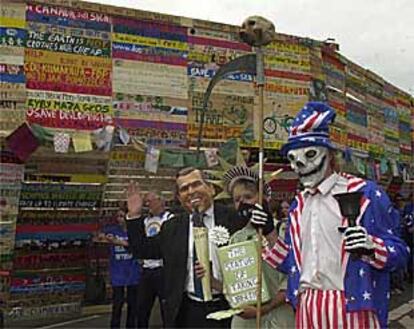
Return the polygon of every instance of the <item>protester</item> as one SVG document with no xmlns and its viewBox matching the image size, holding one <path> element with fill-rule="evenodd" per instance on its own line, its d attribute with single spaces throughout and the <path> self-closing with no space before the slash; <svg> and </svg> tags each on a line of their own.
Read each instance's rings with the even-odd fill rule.
<svg viewBox="0 0 414 329">
<path fill-rule="evenodd" d="M 395 228 L 395 233 L 403 239 L 406 233 L 405 229 L 404 220 L 403 221 L 404 215 L 403 213 L 404 209 L 404 198 L 400 193 L 396 193 L 393 199 L 393 204 L 394 208 L 393 210 L 395 213 L 395 217 L 398 218 L 398 225 L 396 229 Z M 404 281 L 404 276 L 407 269 L 405 268 L 396 268 L 391 271 L 391 294 L 400 295 L 403 293 L 404 289 L 403 283 Z"/>
<path fill-rule="evenodd" d="M 340 174 L 334 171 L 335 166 L 334 147 L 329 138 L 329 125 L 334 120 L 335 114 L 334 110 L 324 103 L 310 102 L 297 115 L 290 130 L 288 141 L 281 150 L 282 154 L 287 156 L 293 169 L 298 175 L 304 190 L 298 194 L 290 209 L 288 223 L 289 227 L 284 241 L 276 237 L 273 222 L 265 211 L 259 207 L 253 211 L 251 222 L 255 225 L 263 227 L 263 231 L 271 246 L 263 256 L 270 264 L 289 275 L 287 297 L 289 301 L 296 309 L 296 328 L 328 328 L 347 327 L 362 328 L 387 327 L 389 292 L 389 269 L 405 267 L 408 252 L 405 244 L 394 232 L 398 221 L 393 215 L 392 206 L 386 193 L 376 183 L 346 174 Z M 360 204 L 360 214 L 355 226 L 348 226 L 348 220 L 342 216 L 334 194 L 357 192 L 363 192 Z"/>
<path fill-rule="evenodd" d="M 251 169 L 244 166 L 235 166 L 226 172 L 224 176 L 225 186 L 228 192 L 232 197 L 235 208 L 240 211 L 239 213 L 240 217 L 234 219 L 242 222 L 244 227 L 232 235 L 230 239 L 230 244 L 256 239 L 256 231 L 249 221 L 249 217 L 246 218 L 246 213 L 242 211 L 242 208 L 248 208 L 259 202 L 258 182 L 259 178 L 258 174 Z M 274 273 L 272 267 L 263 261 L 263 270 L 264 280 L 271 296 L 271 300 L 261 305 L 261 323 L 260 328 L 292 328 L 294 325 L 294 315 L 292 307 L 285 302 L 286 297 L 285 293 L 287 282 L 286 276 L 281 273 Z M 256 307 L 252 306 L 245 306 L 242 313 L 233 317 L 231 327 L 234 328 L 255 328 L 256 324 Z M 270 188 L 265 184 L 266 195 L 270 196 Z"/>
<path fill-rule="evenodd" d="M 277 216 L 275 219 L 275 227 L 277 235 L 283 237 L 285 234 L 286 228 L 288 221 L 288 216 L 289 212 L 290 204 L 288 201 L 284 200 L 279 204 L 277 211 Z"/>
<path fill-rule="evenodd" d="M 402 212 L 401 211 L 402 236 L 404 240 L 410 249 L 410 255 L 406 273 L 407 279 L 409 282 L 413 282 L 413 261 L 414 253 L 413 255 L 414 241 L 414 205 L 413 196 L 411 193 L 408 197 L 408 202 L 404 206 Z"/>
<path fill-rule="evenodd" d="M 138 291 L 138 310 L 139 314 L 138 323 L 138 328 L 148 328 L 149 319 L 156 298 L 160 299 L 159 300 L 162 320 L 164 324 L 164 312 L 163 281 L 162 275 L 163 265 L 163 261 L 160 254 L 158 258 L 152 259 L 145 259 L 141 260 L 142 264 L 142 274 L 140 280 Z M 145 198 L 145 203 L 149 210 L 149 213 L 142 222 L 144 232 L 147 237 L 154 237 L 159 234 L 163 224 L 168 220 L 174 219 L 174 215 L 169 211 L 165 209 L 165 200 L 161 195 L 154 192 L 149 192 Z"/>
<path fill-rule="evenodd" d="M 110 244 L 110 273 L 112 289 L 112 303 L 111 328 L 120 328 L 122 310 L 125 299 L 125 289 L 126 291 L 127 311 L 126 328 L 136 328 L 139 316 L 137 312 L 137 297 L 140 272 L 140 268 L 137 260 L 133 258 L 132 254 L 128 252 L 128 239 L 125 222 L 125 210 L 120 209 L 116 217 L 117 224 L 109 226 L 104 228 L 103 232 L 98 234 L 96 241 Z"/>
<path fill-rule="evenodd" d="M 195 284 L 205 273 L 205 269 L 197 262 L 193 263 L 193 236 L 192 232 L 193 220 L 200 217 L 196 214 L 205 214 L 204 223 L 206 227 L 210 229 L 217 225 L 225 226 L 231 234 L 238 229 L 237 224 L 233 220 L 235 214 L 232 210 L 213 202 L 214 189 L 207 181 L 202 171 L 194 168 L 183 168 L 176 176 L 177 195 L 181 204 L 188 213 L 164 223 L 160 233 L 154 237 L 147 237 L 140 222 L 145 218 L 142 214 L 142 207 L 143 201 L 139 186 L 134 183 L 130 184 L 127 191 L 128 201 L 127 228 L 132 250 L 137 258 L 146 259 L 163 258 L 164 296 L 163 306 L 164 312 L 164 323 L 166 327 L 195 328 L 203 328 L 230 327 L 230 320 L 224 320 L 218 321 L 205 319 L 208 313 L 230 308 L 221 292 L 221 280 L 215 245 L 210 243 L 210 258 L 212 265 L 212 288 L 213 301 L 205 302 L 196 295 Z"/>
</svg>

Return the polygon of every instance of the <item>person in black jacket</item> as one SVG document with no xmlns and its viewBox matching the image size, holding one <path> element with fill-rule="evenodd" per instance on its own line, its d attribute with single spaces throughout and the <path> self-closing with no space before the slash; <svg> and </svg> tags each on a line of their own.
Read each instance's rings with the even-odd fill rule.
<svg viewBox="0 0 414 329">
<path fill-rule="evenodd" d="M 146 237 L 142 223 L 143 217 L 141 213 L 143 200 L 138 185 L 133 183 L 129 184 L 127 193 L 128 203 L 127 225 L 131 251 L 138 258 L 161 258 L 163 262 L 164 299 L 160 302 L 163 303 L 165 326 L 181 328 L 230 328 L 230 319 L 218 321 L 205 319 L 208 314 L 219 310 L 230 309 L 222 294 L 221 276 L 215 246 L 210 243 L 211 276 L 213 301 L 205 302 L 196 295 L 195 287 L 197 278 L 201 278 L 206 272 L 199 262 L 193 263 L 193 251 L 192 220 L 196 213 L 203 214 L 205 226 L 210 229 L 218 225 L 226 227 L 231 235 L 240 228 L 234 219 L 237 214 L 232 209 L 213 203 L 214 189 L 206 180 L 202 172 L 195 168 L 191 167 L 180 170 L 176 177 L 176 183 L 178 199 L 188 213 L 165 222 L 159 234 L 152 238 Z"/>
</svg>

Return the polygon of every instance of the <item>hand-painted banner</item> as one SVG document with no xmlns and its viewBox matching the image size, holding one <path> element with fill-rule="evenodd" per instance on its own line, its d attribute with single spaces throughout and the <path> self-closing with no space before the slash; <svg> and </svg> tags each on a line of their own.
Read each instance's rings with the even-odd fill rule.
<svg viewBox="0 0 414 329">
<path fill-rule="evenodd" d="M 91 12 L 80 10 L 75 10 L 67 8 L 61 7 L 43 5 L 29 4 L 27 7 L 27 12 L 31 12 L 40 14 L 59 17 L 64 18 L 68 18 L 76 20 L 82 20 L 94 22 L 104 23 L 111 24 L 110 17 L 105 14 L 95 12 Z"/>
<path fill-rule="evenodd" d="M 177 66 L 158 64 L 143 62 L 137 62 L 126 60 L 114 60 L 113 85 L 113 91 L 122 93 L 135 94 L 138 90 L 141 94 L 148 95 L 158 95 L 166 97 L 171 97 L 183 99 L 188 99 L 188 82 L 186 68 Z"/>
<path fill-rule="evenodd" d="M 187 66 L 187 53 L 185 52 L 171 49 L 152 47 L 135 45 L 131 44 L 121 43 L 117 43 L 113 42 L 112 45 L 112 58 L 127 59 L 132 60 L 174 65 Z"/>
<path fill-rule="evenodd" d="M 23 66 L 18 65 L 4 64 L 0 63 L 0 74 L 6 74 L 15 75 L 24 74 L 24 70 Z"/>
<path fill-rule="evenodd" d="M 32 21 L 45 24 L 55 25 L 67 27 L 79 28 L 86 29 L 99 30 L 103 31 L 110 32 L 111 25 L 106 23 L 102 23 L 90 21 L 74 20 L 75 19 L 63 18 L 54 16 L 50 16 L 28 12 L 27 11 L 26 17 L 27 21 Z M 16 26 L 19 27 L 25 27 L 23 26 Z"/>
<path fill-rule="evenodd" d="M 368 150 L 368 142 L 366 138 L 353 134 L 349 133 L 347 135 L 347 145 L 350 147 L 358 150 L 367 152 Z"/>
<path fill-rule="evenodd" d="M 28 319 L 32 320 L 42 318 L 58 317 L 67 314 L 80 314 L 81 310 L 80 302 L 75 302 L 73 303 L 67 303 L 54 305 L 50 305 L 30 307 L 18 307 L 14 308 L 6 314 L 6 318 L 13 320 L 21 320 Z"/>
<path fill-rule="evenodd" d="M 203 139 L 211 140 L 215 139 L 219 141 L 226 140 L 235 137 L 240 139 L 248 129 L 252 129 L 253 121 L 253 114 L 254 98 L 235 95 L 214 94 L 204 117 L 204 124 Z M 203 102 L 204 94 L 196 92 L 192 94 L 192 105 L 188 120 L 189 124 L 188 129 L 188 139 L 195 140 L 198 136 L 198 130 Z"/>
<path fill-rule="evenodd" d="M 31 109 L 29 108 L 26 113 L 27 122 L 36 123 L 47 127 L 58 128 L 91 130 L 101 128 L 109 125 L 113 125 L 113 120 L 111 116 L 103 113 L 85 113 L 74 111 L 49 110 L 45 109 Z"/>
<path fill-rule="evenodd" d="M 15 101 L 19 103 L 20 103 L 26 99 L 26 94 L 25 92 L 21 90 L 17 91 L 7 91 L 1 90 L 1 86 L 0 89 L 0 99 L 2 99 L 5 101 Z"/>
<path fill-rule="evenodd" d="M 247 52 L 235 49 L 231 49 L 214 47 L 206 45 L 195 45 L 191 44 L 189 49 L 188 56 L 188 60 L 192 62 L 201 63 L 214 63 L 218 65 L 222 65 L 234 59 L 243 55 L 247 54 Z"/>
<path fill-rule="evenodd" d="M 19 110 L 21 111 L 15 110 L 4 110 L 0 109 L 0 121 L 3 121 L 16 122 L 16 126 L 18 122 L 19 123 L 23 123 L 25 121 L 26 115 L 25 110 Z"/>
<path fill-rule="evenodd" d="M 187 74 L 191 77 L 198 77 L 209 78 L 211 79 L 216 74 L 216 70 L 207 68 L 205 68 L 203 64 L 190 64 L 187 69 Z M 245 82 L 253 82 L 254 78 L 254 76 L 248 73 L 236 73 L 226 76 L 226 79 Z"/>
<path fill-rule="evenodd" d="M 112 21 L 113 27 L 115 33 L 123 33 L 139 35 L 144 34 L 147 36 L 161 38 L 174 40 L 186 42 L 187 28 L 174 24 L 175 25 L 162 23 L 158 20 L 154 19 L 153 20 L 147 19 L 145 21 L 141 20 L 127 18 L 121 17 L 113 17 Z"/>
<path fill-rule="evenodd" d="M 348 100 L 347 99 L 346 108 L 347 106 L 347 111 L 346 116 L 348 121 L 362 126 L 367 127 L 367 113 L 365 109 L 362 104 Z"/>
<path fill-rule="evenodd" d="M 110 57 L 110 41 L 106 40 L 86 38 L 75 36 L 65 35 L 54 33 L 47 33 L 31 31 L 28 31 L 27 47 L 33 49 L 53 51 L 73 54 L 100 57 Z"/>
<path fill-rule="evenodd" d="M 175 33 L 168 31 L 160 31 L 159 29 L 155 29 L 150 27 L 140 28 L 136 28 L 128 26 L 122 25 L 113 25 L 113 33 L 123 35 L 133 35 L 142 37 L 159 39 L 164 40 L 170 40 L 180 42 L 187 43 L 187 34 Z"/>
<path fill-rule="evenodd" d="M 134 44 L 144 46 L 172 49 L 183 51 L 188 51 L 188 43 L 174 40 L 161 39 L 155 38 L 146 37 L 137 35 L 126 34 L 116 33 L 112 33 L 112 40 L 115 42 L 121 43 Z"/>
<path fill-rule="evenodd" d="M 49 273 L 28 273 L 23 276 L 16 273 L 16 276 L 13 277 L 11 281 L 11 285 L 15 287 L 27 285 L 55 284 L 65 283 L 80 282 L 85 282 L 86 275 L 82 273 L 78 273 L 74 272 L 73 274 Z"/>
<path fill-rule="evenodd" d="M 27 7 L 26 17 L 28 21 L 36 21 L 42 23 L 46 23 L 54 25 L 59 25 L 82 28 L 110 31 L 111 23 L 109 16 L 105 14 L 80 10 L 73 10 L 68 8 L 51 6 L 29 4 Z"/>
<path fill-rule="evenodd" d="M 212 38 L 208 38 L 193 36 L 189 36 L 188 39 L 188 44 L 203 45 L 221 48 L 226 48 L 240 50 L 244 51 L 251 52 L 251 46 L 241 42 L 237 42 L 232 41 L 222 40 Z"/>
<path fill-rule="evenodd" d="M 310 71 L 310 52 L 309 48 L 295 43 L 277 41 L 273 41 L 271 44 L 266 47 L 264 60 L 265 64 L 265 68 L 272 70 L 281 70 L 294 72 L 309 73 Z"/>
<path fill-rule="evenodd" d="M 335 70 L 328 66 L 324 66 L 323 69 L 326 79 L 326 83 L 328 86 L 332 86 L 338 89 L 339 90 L 344 91 L 345 89 L 345 76 L 343 71 L 341 71 Z"/>
<path fill-rule="evenodd" d="M 170 122 L 137 120 L 115 119 L 116 125 L 125 129 L 132 136 L 136 136 L 146 143 L 152 145 L 160 145 L 168 147 L 186 146 L 186 140 L 187 124 Z"/>
<path fill-rule="evenodd" d="M 187 106 L 188 102 L 186 101 L 158 96 L 132 95 L 117 93 L 113 97 L 113 105 L 116 117 L 128 119 L 140 119 L 150 121 L 162 121 L 186 123 L 188 111 Z"/>
<path fill-rule="evenodd" d="M 100 95 L 111 95 L 112 91 L 110 87 L 86 86 L 80 80 L 77 84 L 71 83 L 60 82 L 56 75 L 52 77 L 48 75 L 44 75 L 42 74 L 38 75 L 34 74 L 26 74 L 27 82 L 26 84 L 28 88 L 35 89 L 56 91 L 60 91 L 64 92 L 85 94 Z M 47 81 L 38 81 L 38 79 L 42 79 Z"/>
<path fill-rule="evenodd" d="M 34 99 L 28 98 L 26 102 L 27 109 L 37 110 L 42 109 L 56 111 L 68 112 L 89 113 L 103 114 L 112 116 L 113 112 L 112 109 L 112 105 L 106 104 L 82 103 L 67 101 L 54 100 Z"/>
<path fill-rule="evenodd" d="M 59 26 L 34 22 L 28 21 L 26 26 L 28 30 L 34 31 L 40 33 L 59 34 L 64 35 L 68 35 L 76 37 L 91 38 L 96 39 L 107 40 L 111 40 L 111 33 L 106 31 L 95 30 L 89 29 L 75 28 L 63 26 Z"/>
<path fill-rule="evenodd" d="M 254 83 L 249 83 L 238 81 L 225 79 L 225 80 L 220 81 L 220 83 L 216 85 L 214 89 L 214 93 L 221 94 L 231 94 L 239 96 L 249 97 L 250 96 L 254 96 L 255 92 Z M 211 79 L 207 78 L 201 78 L 189 77 L 189 87 L 190 93 L 199 92 L 204 93 L 206 90 Z"/>
<path fill-rule="evenodd" d="M 56 284 L 34 285 L 27 285 L 15 287 L 12 286 L 10 289 L 10 293 L 14 294 L 13 298 L 17 298 L 18 294 L 43 294 L 64 293 L 70 290 L 72 293 L 79 292 L 83 292 L 85 288 L 85 282 L 81 283 L 68 283 Z"/>
<path fill-rule="evenodd" d="M 22 47 L 10 46 L 0 46 L 0 63 L 8 64 L 13 65 L 24 65 L 24 48 Z"/>
<path fill-rule="evenodd" d="M 55 52 L 46 51 L 29 49 L 25 48 L 25 54 L 26 62 L 30 62 L 42 64 L 44 63 L 51 64 L 55 64 L 76 66 L 106 69 L 110 71 L 112 68 L 112 60 L 107 58 L 86 56 L 61 53 L 57 56 Z"/>
<path fill-rule="evenodd" d="M 53 226 L 51 222 L 50 225 L 19 225 L 16 230 L 16 234 L 35 233 L 63 233 L 61 232 L 68 233 L 90 233 L 96 230 L 98 225 L 96 224 L 74 224 L 74 223 L 63 225 L 54 225 Z"/>
<path fill-rule="evenodd" d="M 226 40 L 226 41 L 237 42 L 239 41 L 238 36 L 238 35 L 231 33 L 229 33 L 229 31 L 218 30 L 206 28 L 198 27 L 197 28 L 189 27 L 187 33 L 189 35 L 191 35 L 197 37 Z"/>
<path fill-rule="evenodd" d="M 304 97 L 308 97 L 309 93 L 309 87 L 310 87 L 309 83 L 304 82 L 303 84 L 299 84 L 299 81 L 283 79 L 271 78 L 273 79 L 268 79 L 265 85 L 265 91 L 267 92 L 279 94 L 287 94 L 293 96 Z"/>
<path fill-rule="evenodd" d="M 24 84 L 26 80 L 24 71 L 23 66 L 19 65 L 1 64 L 0 65 L 0 79 L 3 83 Z"/>
<path fill-rule="evenodd" d="M 44 210 L 40 212 L 29 211 L 31 210 L 25 211 L 23 210 L 19 212 L 19 222 L 23 225 L 43 226 L 46 225 L 61 225 L 84 224 L 92 224 L 96 223 L 97 216 L 99 216 L 95 212 L 88 210 Z"/>
<path fill-rule="evenodd" d="M 27 98 L 30 99 L 56 100 L 65 102 L 84 103 L 90 103 L 106 105 L 111 106 L 112 104 L 112 98 L 103 96 L 83 95 L 67 93 L 59 93 L 55 92 L 47 91 L 27 90 Z"/>
<path fill-rule="evenodd" d="M 27 87 L 30 89 L 37 89 L 68 92 L 86 94 L 110 96 L 112 94 L 111 85 L 111 60 L 102 58 L 63 54 L 56 55 L 52 52 L 26 49 L 26 58 L 25 69 L 27 81 Z"/>
<path fill-rule="evenodd" d="M 13 46 L 21 47 L 25 47 L 26 45 L 27 38 L 27 34 L 26 30 L 15 28 L 8 28 L 0 27 L 0 47 L 6 46 L 15 47 Z M 4 52 L 2 48 L 0 48 L 0 52 Z"/>
<path fill-rule="evenodd" d="M 13 83 L 0 81 L 0 91 L 17 92 L 26 92 L 26 87 L 24 83 Z"/>
<path fill-rule="evenodd" d="M 15 2 L 15 3 L 7 1 L 3 1 L 1 6 L 0 9 L 0 16 L 4 17 L 13 18 L 23 19 L 24 21 L 25 16 L 25 12 L 26 8 L 25 3 L 19 3 Z"/>
</svg>

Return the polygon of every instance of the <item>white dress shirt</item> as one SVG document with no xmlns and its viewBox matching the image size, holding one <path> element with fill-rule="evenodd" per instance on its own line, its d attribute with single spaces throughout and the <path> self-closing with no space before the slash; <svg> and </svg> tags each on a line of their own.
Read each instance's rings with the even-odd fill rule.
<svg viewBox="0 0 414 329">
<path fill-rule="evenodd" d="M 194 288 L 193 267 L 193 249 L 194 245 L 193 230 L 193 223 L 191 216 L 190 214 L 189 227 L 188 252 L 187 267 L 187 276 L 186 291 L 189 293 L 194 294 L 195 290 Z M 209 242 L 209 250 L 210 260 L 212 264 L 212 274 L 215 279 L 222 281 L 222 279 L 219 262 L 218 260 L 217 247 L 213 242 Z M 204 212 L 204 223 L 207 228 L 211 229 L 215 227 L 214 214 L 214 206 L 212 206 Z M 220 293 L 214 290 L 213 290 L 213 293 Z"/>
<path fill-rule="evenodd" d="M 302 271 L 300 279 L 300 292 L 308 288 L 312 289 L 327 290 L 344 290 L 342 265 L 341 264 L 341 248 L 343 237 L 338 229 L 342 224 L 342 218 L 339 206 L 333 195 L 347 192 L 347 180 L 339 175 L 335 173 L 326 179 L 319 185 L 315 194 L 305 191 L 305 198 L 300 227 L 302 240 L 301 252 L 302 256 Z"/>
</svg>

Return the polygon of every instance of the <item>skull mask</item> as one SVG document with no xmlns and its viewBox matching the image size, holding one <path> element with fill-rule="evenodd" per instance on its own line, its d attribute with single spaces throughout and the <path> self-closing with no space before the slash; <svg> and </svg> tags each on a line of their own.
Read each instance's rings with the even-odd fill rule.
<svg viewBox="0 0 414 329">
<path fill-rule="evenodd" d="M 305 188 L 313 188 L 317 186 L 324 178 L 329 165 L 328 156 L 328 148 L 320 146 L 312 146 L 308 147 L 290 150 L 287 155 L 287 157 L 290 162 L 292 168 L 299 176 L 300 181 Z"/>
</svg>

